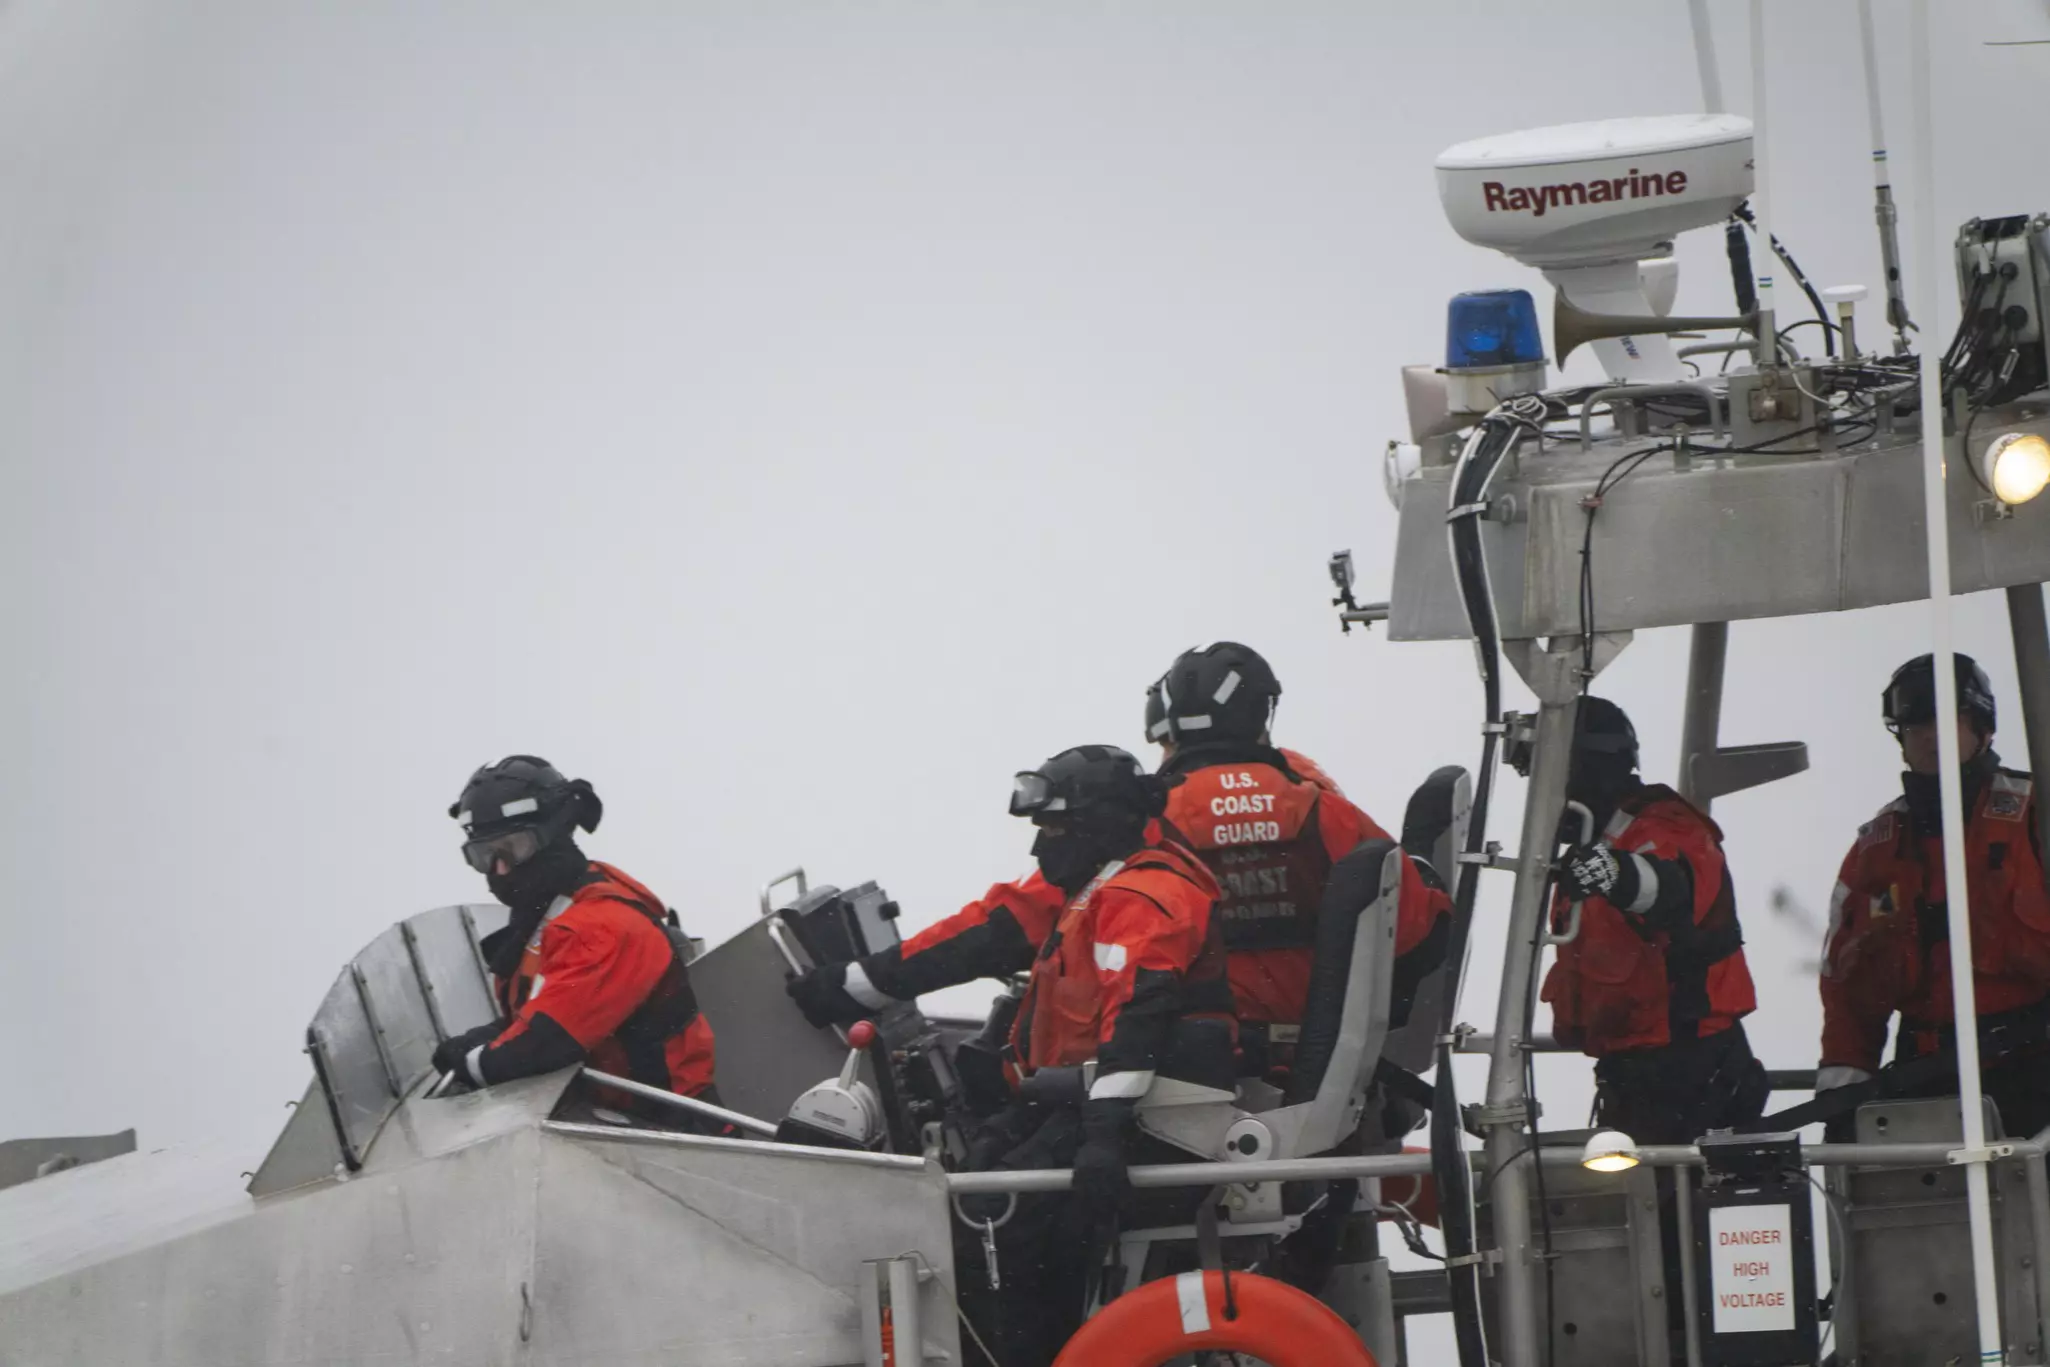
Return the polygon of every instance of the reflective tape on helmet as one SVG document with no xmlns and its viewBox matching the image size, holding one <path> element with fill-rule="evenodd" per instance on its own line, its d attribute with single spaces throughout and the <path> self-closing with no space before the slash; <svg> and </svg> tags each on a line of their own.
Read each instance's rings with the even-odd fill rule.
<svg viewBox="0 0 2050 1367">
<path fill-rule="evenodd" d="M 1098 942 L 1093 945 L 1094 962 L 1101 971 L 1118 972 L 1124 969 L 1128 961 L 1127 949 L 1124 945 Z"/>
<path fill-rule="evenodd" d="M 525 797 L 503 804 L 500 809 L 501 817 L 506 818 L 537 812 L 539 808 L 538 799 L 531 797 Z"/>
<path fill-rule="evenodd" d="M 1235 669 L 1229 671 L 1213 694 L 1213 703 L 1220 706 L 1224 705 L 1236 691 L 1242 680 L 1239 672 Z"/>
<path fill-rule="evenodd" d="M 1173 722 L 1180 730 L 1197 730 L 1210 729 L 1213 724 L 1212 718 L 1206 714 L 1175 717 Z"/>
</svg>

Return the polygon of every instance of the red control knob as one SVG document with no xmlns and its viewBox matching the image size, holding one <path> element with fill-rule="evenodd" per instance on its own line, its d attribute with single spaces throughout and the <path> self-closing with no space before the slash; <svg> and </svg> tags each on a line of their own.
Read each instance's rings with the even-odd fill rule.
<svg viewBox="0 0 2050 1367">
<path fill-rule="evenodd" d="M 875 1026 L 871 1021 L 861 1020 L 849 1027 L 847 1038 L 849 1045 L 857 1049 L 868 1049 L 876 1039 L 877 1032 Z"/>
</svg>

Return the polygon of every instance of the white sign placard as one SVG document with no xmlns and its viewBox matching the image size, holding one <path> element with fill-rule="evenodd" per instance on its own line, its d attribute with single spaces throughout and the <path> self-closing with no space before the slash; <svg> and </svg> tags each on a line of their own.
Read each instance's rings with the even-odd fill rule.
<svg viewBox="0 0 2050 1367">
<path fill-rule="evenodd" d="M 1714 1333 L 1729 1333 L 1789 1331 L 1795 1329 L 1794 1280 L 1790 1206 L 1784 1204 L 1720 1207 L 1709 1211 L 1708 1230 L 1712 1284 Z"/>
</svg>

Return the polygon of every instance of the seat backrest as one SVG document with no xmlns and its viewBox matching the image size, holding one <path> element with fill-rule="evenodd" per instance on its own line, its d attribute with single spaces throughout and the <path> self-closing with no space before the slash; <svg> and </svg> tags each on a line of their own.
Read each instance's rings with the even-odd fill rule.
<svg viewBox="0 0 2050 1367">
<path fill-rule="evenodd" d="M 1314 967 L 1285 1105 L 1260 1116 L 1282 1139 L 1283 1152 L 1294 1157 L 1329 1151 L 1358 1123 L 1368 1084 L 1383 1052 L 1391 999 L 1397 905 L 1401 887 L 1402 862 L 1395 842 L 1378 838 L 1364 842 L 1334 864 L 1320 905 Z"/>
<path fill-rule="evenodd" d="M 1466 770 L 1457 765 L 1436 769 L 1414 793 L 1405 811 L 1401 845 L 1429 882 L 1434 879 L 1449 892 L 1456 888 L 1457 856 L 1465 848 L 1472 807 L 1472 781 Z M 1459 963 L 1444 957 L 1412 984 L 1398 982 L 1392 1023 L 1382 1054 L 1393 1064 L 1415 1074 L 1431 1068 L 1447 1002 L 1457 997 L 1465 966 L 1463 953 Z M 1438 932 L 1445 944 L 1457 939 L 1471 946 L 1449 916 Z"/>
</svg>

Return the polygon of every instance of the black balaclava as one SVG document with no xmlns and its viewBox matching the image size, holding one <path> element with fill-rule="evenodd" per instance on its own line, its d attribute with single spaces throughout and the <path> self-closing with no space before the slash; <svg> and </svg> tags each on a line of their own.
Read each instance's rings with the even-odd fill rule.
<svg viewBox="0 0 2050 1367">
<path fill-rule="evenodd" d="M 1623 800 L 1644 786 L 1636 771 L 1638 758 L 1635 733 L 1625 713 L 1610 700 L 1590 695 L 1582 698 L 1578 711 L 1566 793 L 1568 800 L 1584 805 L 1592 812 L 1597 832 L 1605 828 Z M 1574 814 L 1569 810 L 1562 819 L 1562 836 L 1576 844 L 1585 836 Z"/>
<path fill-rule="evenodd" d="M 1902 775 L 1903 792 L 1907 801 L 1912 827 L 1917 835 L 1942 837 L 1940 775 L 1904 771 Z M 1980 795 L 1999 767 L 1999 760 L 1990 743 L 1990 738 L 1982 736 L 1982 747 L 1977 755 L 1963 762 L 1961 768 L 1963 787 L 1963 812 L 1968 823 Z"/>
<path fill-rule="evenodd" d="M 1573 756 L 1567 789 L 1567 799 L 1585 805 L 1593 814 L 1597 831 L 1604 829 L 1622 801 L 1643 785 L 1627 756 L 1578 751 Z M 1571 840 L 1577 843 L 1582 837 L 1576 816 L 1569 811 L 1564 821 Z"/>
<path fill-rule="evenodd" d="M 1045 878 L 1073 898 L 1111 861 L 1130 855 L 1144 843 L 1144 818 L 1118 807 L 1101 806 L 1073 816 L 1058 835 L 1041 827 L 1031 849 Z"/>
<path fill-rule="evenodd" d="M 565 834 L 543 846 L 533 857 L 504 874 L 488 873 L 485 878 L 493 896 L 512 910 L 506 933 L 489 967 L 502 978 L 516 971 L 522 953 L 552 902 L 582 886 L 589 874 L 589 861 L 572 836 Z"/>
</svg>

